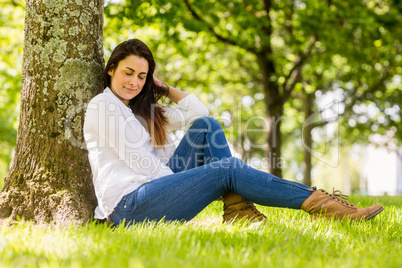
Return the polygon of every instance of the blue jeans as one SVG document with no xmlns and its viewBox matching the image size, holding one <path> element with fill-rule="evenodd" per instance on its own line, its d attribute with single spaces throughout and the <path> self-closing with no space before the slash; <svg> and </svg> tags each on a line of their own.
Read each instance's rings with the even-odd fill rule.
<svg viewBox="0 0 402 268">
<path fill-rule="evenodd" d="M 126 225 L 146 220 L 190 220 L 217 198 L 230 192 L 234 192 L 251 201 L 260 205 L 300 209 L 302 203 L 312 193 L 311 188 L 299 183 L 282 179 L 268 173 L 251 168 L 238 158 L 232 157 L 223 130 L 218 121 L 210 117 L 202 117 L 194 122 L 185 135 L 167 164 L 175 174 L 165 176 L 144 184 L 131 193 L 124 196 L 110 216 L 116 227 L 125 219 Z"/>
</svg>

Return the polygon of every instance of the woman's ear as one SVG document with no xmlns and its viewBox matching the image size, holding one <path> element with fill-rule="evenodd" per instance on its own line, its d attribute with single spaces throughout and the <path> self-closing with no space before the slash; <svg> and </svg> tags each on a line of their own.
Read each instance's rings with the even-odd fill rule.
<svg viewBox="0 0 402 268">
<path fill-rule="evenodd" d="M 115 71 L 114 64 L 111 64 L 111 65 L 109 68 L 108 73 L 111 77 L 114 73 L 114 69 Z"/>
</svg>

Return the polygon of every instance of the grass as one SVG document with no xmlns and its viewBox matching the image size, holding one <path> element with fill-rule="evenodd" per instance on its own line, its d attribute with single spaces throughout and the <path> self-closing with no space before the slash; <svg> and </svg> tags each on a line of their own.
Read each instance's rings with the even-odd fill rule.
<svg viewBox="0 0 402 268">
<path fill-rule="evenodd" d="M 334 221 L 322 219 L 312 222 L 307 214 L 297 210 L 263 207 L 258 208 L 269 218 L 265 224 L 259 225 L 243 222 L 231 224 L 221 224 L 222 202 L 214 202 L 189 223 L 170 222 L 166 223 L 145 223 L 126 228 L 109 229 L 106 225 L 92 223 L 79 227 L 60 227 L 48 225 L 34 225 L 29 222 L 20 222 L 10 226 L 4 224 L 0 228 L 0 267 L 402 267 L 402 226 L 402 196 L 394 197 L 373 197 L 355 196 L 351 198 L 356 205 L 367 206 L 379 202 L 385 207 L 384 211 L 372 220 L 366 222 Z"/>
</svg>

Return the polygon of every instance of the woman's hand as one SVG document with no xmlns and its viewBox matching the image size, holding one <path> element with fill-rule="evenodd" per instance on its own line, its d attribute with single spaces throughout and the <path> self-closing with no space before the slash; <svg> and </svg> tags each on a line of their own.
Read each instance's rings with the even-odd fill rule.
<svg viewBox="0 0 402 268">
<path fill-rule="evenodd" d="M 154 74 L 153 78 L 154 82 L 157 86 L 162 87 L 163 83 L 157 78 L 156 78 Z"/>
<path fill-rule="evenodd" d="M 157 86 L 162 88 L 166 91 L 165 96 L 168 97 L 169 93 L 169 87 L 166 83 L 162 82 L 154 76 L 153 75 L 154 82 Z"/>
<path fill-rule="evenodd" d="M 188 95 L 188 93 L 184 92 L 166 84 L 167 83 L 162 82 L 154 76 L 153 75 L 154 83 L 158 86 L 166 89 L 166 97 L 167 97 L 177 104 L 178 102 L 179 101 Z"/>
</svg>

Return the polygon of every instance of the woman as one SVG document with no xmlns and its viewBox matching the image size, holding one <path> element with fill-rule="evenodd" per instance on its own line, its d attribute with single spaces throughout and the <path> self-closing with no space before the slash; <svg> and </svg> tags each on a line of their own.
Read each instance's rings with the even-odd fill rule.
<svg viewBox="0 0 402 268">
<path fill-rule="evenodd" d="M 361 219 L 370 219 L 379 213 L 384 209 L 379 204 L 366 208 L 359 208 L 342 200 L 342 195 L 338 190 L 331 195 L 324 191 L 279 178 L 267 173 L 251 168 L 239 159 L 232 157 L 222 128 L 216 120 L 207 116 L 209 112 L 196 96 L 189 94 L 167 85 L 154 77 L 155 63 L 152 53 L 145 44 L 135 38 L 122 43 L 115 48 L 106 66 L 104 73 L 104 92 L 94 97 L 88 105 L 84 127 L 84 134 L 89 154 L 98 206 L 95 211 L 95 219 L 109 219 L 117 226 L 124 221 L 128 224 L 145 220 L 190 220 L 213 201 L 222 196 L 224 203 L 224 222 L 230 221 L 245 217 L 251 220 L 262 220 L 266 217 L 258 211 L 250 200 L 261 205 L 302 209 L 315 217 L 321 215 L 327 217 Z M 176 149 L 168 130 L 191 126 Z M 164 95 L 177 104 L 178 108 L 170 108 L 159 105 L 158 100 Z"/>
</svg>

